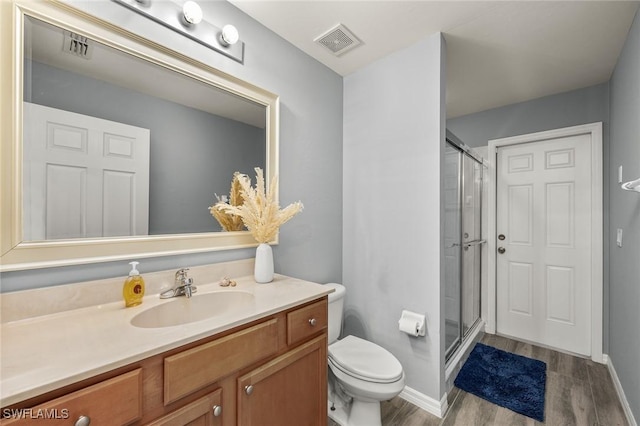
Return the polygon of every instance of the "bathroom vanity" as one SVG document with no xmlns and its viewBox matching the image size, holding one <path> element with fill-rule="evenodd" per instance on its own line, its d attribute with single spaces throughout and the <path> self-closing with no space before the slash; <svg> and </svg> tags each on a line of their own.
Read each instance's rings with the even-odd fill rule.
<svg viewBox="0 0 640 426">
<path fill-rule="evenodd" d="M 250 276 L 236 279 L 238 286 L 224 289 L 215 283 L 198 286 L 198 293 L 189 300 L 159 300 L 158 295 L 148 296 L 140 307 L 124 309 L 122 302 L 115 302 L 4 323 L 2 327 L 2 405 L 3 425 L 33 424 L 35 417 L 38 424 L 74 425 L 127 424 L 180 425 L 191 424 L 214 425 L 326 425 L 327 335 L 327 294 L 332 290 L 320 285 L 282 276 L 267 284 L 256 284 Z M 188 303 L 204 296 L 211 299 L 228 292 L 241 292 L 252 295 L 250 303 L 233 304 L 208 318 L 188 323 L 156 327 L 151 318 L 135 327 L 135 317 L 154 310 L 162 311 L 166 303 Z"/>
</svg>

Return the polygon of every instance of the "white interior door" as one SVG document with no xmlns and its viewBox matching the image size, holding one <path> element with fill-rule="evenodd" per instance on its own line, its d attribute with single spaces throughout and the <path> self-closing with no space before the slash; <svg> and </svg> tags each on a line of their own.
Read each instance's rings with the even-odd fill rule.
<svg viewBox="0 0 640 426">
<path fill-rule="evenodd" d="M 590 133 L 553 138 L 537 142 L 499 147 L 497 151 L 496 270 L 497 331 L 502 334 L 584 355 L 591 355 L 592 299 L 591 236 L 592 210 L 591 179 L 592 167 Z"/>
<path fill-rule="evenodd" d="M 76 238 L 139 235 L 148 235 L 149 168 L 150 130 L 25 102 L 24 107 L 24 201 L 24 241 Z"/>
</svg>

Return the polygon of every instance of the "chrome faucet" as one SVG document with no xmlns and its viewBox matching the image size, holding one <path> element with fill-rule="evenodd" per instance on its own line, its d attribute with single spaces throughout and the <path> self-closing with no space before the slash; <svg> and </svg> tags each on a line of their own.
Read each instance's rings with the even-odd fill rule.
<svg viewBox="0 0 640 426">
<path fill-rule="evenodd" d="M 192 285 L 194 279 L 187 277 L 188 268 L 180 268 L 175 274 L 175 279 L 174 288 L 165 291 L 160 294 L 161 299 L 171 298 L 181 296 L 185 296 L 189 298 L 197 291 L 197 287 Z"/>
</svg>

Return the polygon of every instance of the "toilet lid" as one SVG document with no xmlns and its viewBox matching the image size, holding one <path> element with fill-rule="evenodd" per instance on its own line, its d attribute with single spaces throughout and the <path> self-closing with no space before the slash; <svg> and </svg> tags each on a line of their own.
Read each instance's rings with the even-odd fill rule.
<svg viewBox="0 0 640 426">
<path fill-rule="evenodd" d="M 330 361 L 338 368 L 348 375 L 367 381 L 383 383 L 390 383 L 399 380 L 402 376 L 402 367 L 399 361 L 388 351 L 374 343 L 359 338 L 354 336 L 346 336 L 346 337 L 330 345 L 328 349 Z"/>
</svg>

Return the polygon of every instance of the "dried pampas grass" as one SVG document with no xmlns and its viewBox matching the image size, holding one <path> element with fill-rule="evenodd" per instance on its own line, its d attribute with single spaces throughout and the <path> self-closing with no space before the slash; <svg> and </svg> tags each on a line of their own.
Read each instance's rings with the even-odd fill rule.
<svg viewBox="0 0 640 426">
<path fill-rule="evenodd" d="M 277 183 L 277 175 L 271 180 L 268 192 L 266 192 L 265 183 L 262 168 L 255 168 L 256 174 L 256 188 L 251 187 L 251 180 L 247 175 L 239 174 L 237 179 L 241 188 L 240 193 L 244 201 L 241 205 L 220 204 L 220 209 L 226 213 L 240 217 L 245 226 L 251 233 L 258 243 L 267 243 L 275 239 L 280 226 L 289 220 L 303 209 L 303 204 L 298 200 L 281 210 L 275 198 Z M 236 176 L 234 173 L 234 181 Z"/>
<path fill-rule="evenodd" d="M 232 179 L 229 199 L 227 204 L 226 196 L 221 197 L 216 194 L 217 203 L 209 207 L 209 210 L 211 214 L 220 224 L 224 231 L 242 231 L 244 227 L 244 224 L 241 217 L 234 214 L 229 213 L 225 211 L 224 206 L 239 206 L 243 204 L 244 200 L 241 193 L 242 189 L 238 178 L 243 175 L 236 171 Z"/>
</svg>

